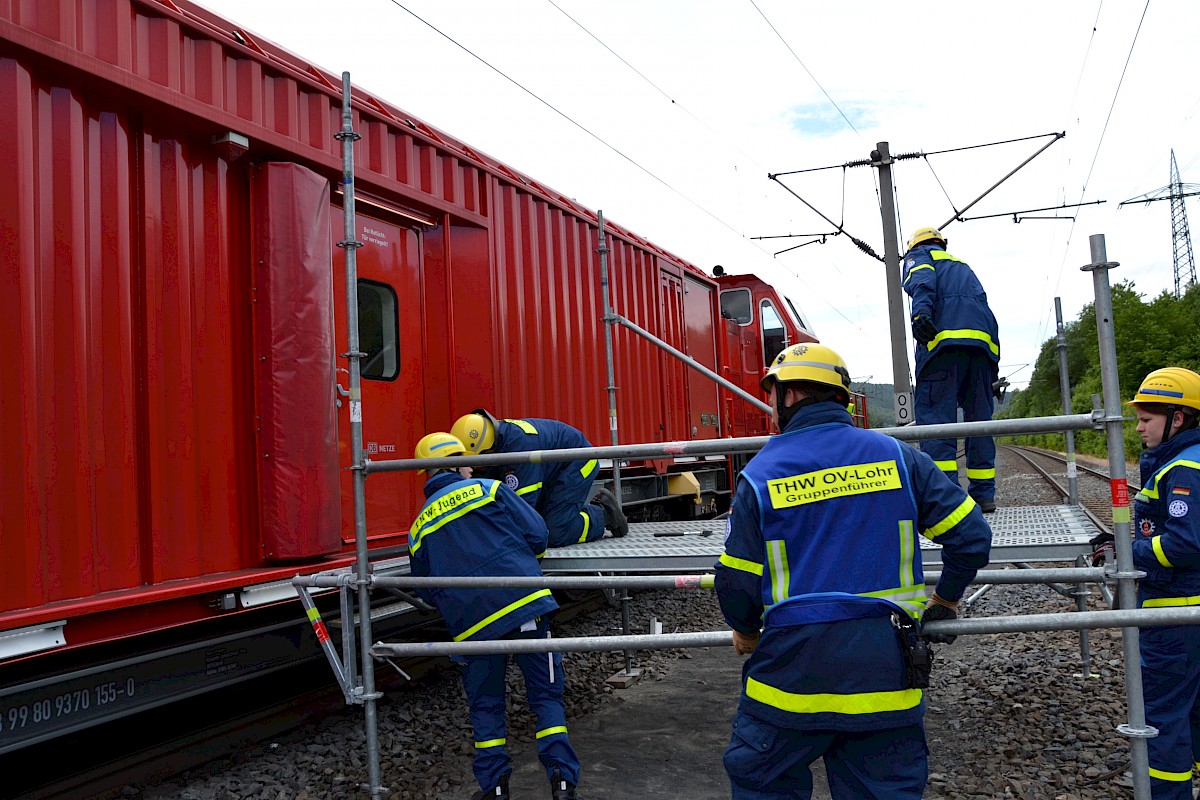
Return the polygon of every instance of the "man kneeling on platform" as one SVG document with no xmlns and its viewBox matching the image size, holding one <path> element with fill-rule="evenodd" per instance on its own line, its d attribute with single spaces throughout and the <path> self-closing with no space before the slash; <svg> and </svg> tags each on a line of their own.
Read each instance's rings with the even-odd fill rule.
<svg viewBox="0 0 1200 800">
<path fill-rule="evenodd" d="M 725 550 L 715 567 L 715 587 L 738 654 L 751 654 L 743 670 L 743 689 L 724 763 L 731 782 L 733 800 L 812 797 L 811 763 L 823 756 L 832 797 L 918 800 L 928 777 L 923 694 L 932 660 L 926 641 L 952 643 L 952 635 L 922 636 L 916 621 L 953 619 L 961 593 L 989 558 L 991 531 L 975 501 L 923 452 L 882 434 L 854 427 L 848 411 L 850 377 L 843 359 L 826 345 L 797 343 L 779 353 L 762 381 L 779 431 L 741 472 L 727 529 Z M 918 532 L 942 545 L 943 573 L 931 598 L 926 601 Z"/>
<path fill-rule="evenodd" d="M 410 529 L 410 572 L 417 577 L 487 576 L 492 577 L 542 576 L 538 558 L 547 548 L 547 526 L 540 516 L 503 483 L 487 479 L 473 479 L 471 467 L 456 469 L 430 469 L 424 489 L 427 501 Z M 550 638 L 549 620 L 558 607 L 550 590 L 439 588 L 417 590 L 420 596 L 439 610 L 454 641 Z M 506 750 L 505 679 L 508 653 L 452 658 L 460 666 L 475 739 L 473 772 L 482 790 L 473 799 L 509 800 L 510 758 Z M 551 784 L 551 800 L 575 800 L 581 765 L 568 739 L 563 700 L 562 653 L 518 653 L 513 656 L 524 677 L 529 705 L 536 718 L 538 755 Z M 419 440 L 413 457 L 429 458 L 467 455 L 467 450 L 457 438 L 447 433 L 431 433 Z"/>
<path fill-rule="evenodd" d="M 617 498 L 607 489 L 592 490 L 598 467 L 597 460 L 514 464 L 498 468 L 480 469 L 481 473 L 501 480 L 533 507 L 544 519 L 549 531 L 548 546 L 556 548 L 603 538 L 606 527 L 617 538 L 628 533 L 628 524 Z M 481 408 L 459 418 L 450 432 L 461 440 L 470 454 L 531 452 L 537 450 L 588 448 L 593 447 L 581 431 L 560 421 L 536 418 L 499 420 Z"/>
</svg>

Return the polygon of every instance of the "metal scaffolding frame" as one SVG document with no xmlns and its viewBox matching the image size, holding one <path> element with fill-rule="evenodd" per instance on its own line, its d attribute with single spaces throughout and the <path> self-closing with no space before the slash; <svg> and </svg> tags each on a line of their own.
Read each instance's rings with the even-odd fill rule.
<svg viewBox="0 0 1200 800">
<path fill-rule="evenodd" d="M 361 377 L 356 296 L 347 290 L 347 310 L 349 378 L 349 398 L 356 552 L 355 567 L 350 573 L 297 576 L 292 581 L 348 703 L 364 706 L 369 790 L 372 799 L 388 794 L 381 777 L 374 659 L 394 656 L 478 653 L 656 649 L 730 644 L 730 632 L 593 637 L 519 641 L 391 644 L 372 641 L 371 590 L 433 586 L 528 586 L 570 588 L 602 588 L 711 589 L 712 575 L 658 576 L 577 576 L 529 578 L 423 578 L 373 575 L 367 544 L 365 513 L 365 480 L 370 473 L 427 468 L 611 458 L 616 465 L 620 459 L 753 452 L 763 447 L 769 437 L 626 445 L 613 446 L 481 456 L 370 462 L 363 447 Z M 1122 632 L 1128 722 L 1117 727 L 1130 741 L 1135 800 L 1150 800 L 1146 739 L 1158 733 L 1145 722 L 1138 644 L 1139 626 L 1200 623 L 1200 608 L 1136 609 L 1136 580 L 1144 574 L 1134 569 L 1130 536 L 1130 515 L 1109 274 L 1118 264 L 1107 259 L 1103 233 L 1090 236 L 1091 262 L 1080 269 L 1092 272 L 1102 376 L 1103 407 L 1089 414 L 879 429 L 883 433 L 905 441 L 948 437 L 1105 429 L 1109 454 L 1116 556 L 1116 568 L 981 570 L 973 582 L 988 585 L 1004 583 L 1116 583 L 1120 610 L 963 619 L 932 623 L 928 630 L 952 635 L 1041 630 L 1081 630 L 1118 626 Z M 359 138 L 352 125 L 350 75 L 342 72 L 342 127 L 335 137 L 342 142 L 344 219 L 345 286 L 357 284 L 354 175 L 353 143 Z M 338 654 L 309 590 L 337 586 L 341 593 L 342 653 Z M 605 324 L 621 323 L 647 338 L 654 338 L 612 313 L 605 292 Z M 602 221 L 600 247 L 602 267 L 607 267 Z M 614 390 L 609 349 L 609 398 Z M 609 405 L 615 426 L 615 402 Z"/>
</svg>

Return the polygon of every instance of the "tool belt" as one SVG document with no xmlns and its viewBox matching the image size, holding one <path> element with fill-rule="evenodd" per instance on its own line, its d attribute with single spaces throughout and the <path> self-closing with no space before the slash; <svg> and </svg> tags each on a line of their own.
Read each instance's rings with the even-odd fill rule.
<svg viewBox="0 0 1200 800">
<path fill-rule="evenodd" d="M 929 687 L 929 681 L 933 663 L 933 653 L 929 647 L 928 642 L 916 621 L 906 614 L 897 612 L 892 612 L 892 624 L 897 633 L 898 640 L 903 657 L 905 670 L 904 688 L 924 689 Z"/>
</svg>

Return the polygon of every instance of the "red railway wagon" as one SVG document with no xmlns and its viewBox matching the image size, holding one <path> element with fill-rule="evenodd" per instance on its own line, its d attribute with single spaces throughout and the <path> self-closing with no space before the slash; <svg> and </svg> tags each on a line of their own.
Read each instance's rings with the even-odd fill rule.
<svg viewBox="0 0 1200 800">
<path fill-rule="evenodd" d="M 340 79 L 184 0 L 48 0 L 0 4 L 0 237 L 4 290 L 0 295 L 0 345 L 6 361 L 0 392 L 0 753 L 319 656 L 288 581 L 295 573 L 346 568 L 354 559 L 348 406 L 344 404 L 346 333 L 341 201 Z M 364 444 L 373 459 L 408 457 L 419 437 L 479 405 L 505 416 L 547 416 L 574 423 L 597 445 L 610 442 L 596 214 L 363 90 L 355 89 L 357 252 Z M 784 342 L 815 340 L 792 303 L 755 276 L 711 276 L 618 225 L 606 224 L 613 310 L 754 394 L 765 362 Z M 614 331 L 621 442 L 651 442 L 766 433 L 767 415 L 620 327 Z M 732 464 L 712 458 L 681 464 L 654 461 L 623 466 L 624 495 L 634 517 L 718 512 L 727 504 Z M 372 474 L 367 486 L 367 524 L 374 560 L 381 571 L 402 562 L 408 524 L 420 505 L 419 477 L 411 473 Z"/>
</svg>

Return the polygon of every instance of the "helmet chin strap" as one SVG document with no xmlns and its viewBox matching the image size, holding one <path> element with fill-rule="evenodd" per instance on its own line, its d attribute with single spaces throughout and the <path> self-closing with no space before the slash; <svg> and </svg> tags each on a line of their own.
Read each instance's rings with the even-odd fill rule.
<svg viewBox="0 0 1200 800">
<path fill-rule="evenodd" d="M 800 409 L 820 401 L 811 394 L 791 405 L 785 407 L 784 400 L 786 389 L 777 381 L 775 385 L 777 414 L 780 432 L 785 430 L 791 419 Z"/>
</svg>

